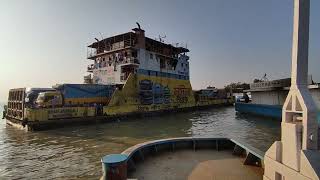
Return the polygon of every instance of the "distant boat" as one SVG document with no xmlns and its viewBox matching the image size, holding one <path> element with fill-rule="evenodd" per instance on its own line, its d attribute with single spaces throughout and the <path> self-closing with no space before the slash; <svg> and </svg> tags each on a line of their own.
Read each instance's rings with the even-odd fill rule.
<svg viewBox="0 0 320 180">
<path fill-rule="evenodd" d="M 243 92 L 251 95 L 251 100 L 249 103 L 245 103 L 242 98 L 238 95 L 238 98 L 236 97 L 235 109 L 237 112 L 258 115 L 275 118 L 280 119 L 282 116 L 282 107 L 284 103 L 290 88 L 291 82 L 291 77 L 286 79 L 281 79 L 270 81 L 264 81 L 250 84 L 250 89 Z M 309 80 L 309 89 L 312 95 L 313 99 L 319 110 L 318 116 L 318 120 L 320 123 L 320 84 L 314 83 L 310 77 Z"/>
</svg>

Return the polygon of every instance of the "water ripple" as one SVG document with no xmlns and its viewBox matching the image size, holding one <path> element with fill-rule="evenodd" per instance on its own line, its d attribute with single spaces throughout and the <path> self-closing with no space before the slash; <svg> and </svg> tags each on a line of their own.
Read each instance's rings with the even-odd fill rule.
<svg viewBox="0 0 320 180">
<path fill-rule="evenodd" d="M 87 126 L 79 126 L 40 132 L 25 132 L 5 125 L 4 121 L 0 121 L 0 179 L 4 178 L 11 179 L 98 179 L 101 175 L 101 169 L 100 158 L 106 154 L 111 153 L 118 153 L 135 144 L 149 140 L 172 137 L 191 136 L 202 136 L 211 137 L 224 136 L 234 138 L 247 143 L 255 147 L 264 151 L 276 140 L 280 138 L 280 122 L 264 118 L 245 116 L 236 114 L 233 107 L 226 108 L 218 108 L 200 111 L 174 114 L 158 117 L 149 117 L 141 119 L 132 119 L 125 121 Z"/>
</svg>

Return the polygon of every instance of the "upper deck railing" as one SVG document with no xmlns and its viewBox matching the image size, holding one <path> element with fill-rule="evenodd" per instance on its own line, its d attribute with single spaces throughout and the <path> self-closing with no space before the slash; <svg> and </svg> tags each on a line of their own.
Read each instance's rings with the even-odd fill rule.
<svg viewBox="0 0 320 180">
<path fill-rule="evenodd" d="M 99 55 L 102 54 L 110 53 L 116 51 L 121 50 L 127 48 L 133 47 L 134 46 L 134 42 L 133 39 L 125 39 L 125 40 L 118 42 L 116 42 L 112 44 L 105 44 L 102 40 L 101 42 L 101 46 L 98 46 L 98 48 L 92 48 L 88 47 L 87 50 L 87 58 L 89 59 L 93 59 Z"/>
</svg>

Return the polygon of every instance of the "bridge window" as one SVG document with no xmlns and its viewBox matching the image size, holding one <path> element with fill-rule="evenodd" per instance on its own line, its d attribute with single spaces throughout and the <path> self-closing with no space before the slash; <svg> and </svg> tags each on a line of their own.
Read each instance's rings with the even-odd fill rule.
<svg viewBox="0 0 320 180">
<path fill-rule="evenodd" d="M 166 66 L 165 59 L 162 59 L 161 57 L 160 62 L 160 68 L 162 69 L 166 68 Z"/>
</svg>

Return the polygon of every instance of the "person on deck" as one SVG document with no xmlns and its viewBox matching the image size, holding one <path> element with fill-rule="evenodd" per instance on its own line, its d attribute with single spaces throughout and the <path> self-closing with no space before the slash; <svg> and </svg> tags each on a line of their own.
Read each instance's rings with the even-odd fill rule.
<svg viewBox="0 0 320 180">
<path fill-rule="evenodd" d="M 247 93 L 244 93 L 243 97 L 245 101 L 245 103 L 249 103 L 249 95 L 248 97 Z"/>
</svg>

